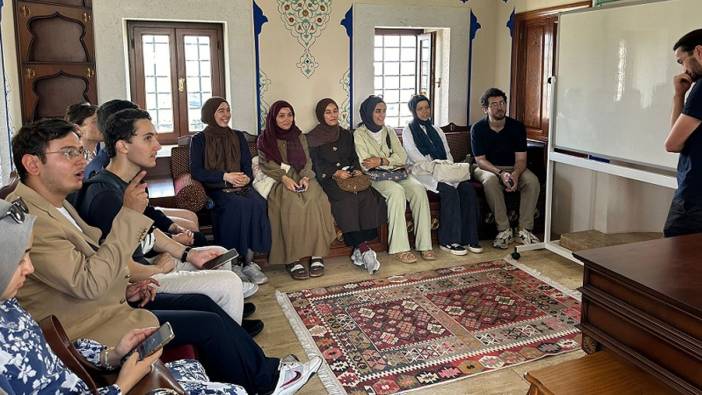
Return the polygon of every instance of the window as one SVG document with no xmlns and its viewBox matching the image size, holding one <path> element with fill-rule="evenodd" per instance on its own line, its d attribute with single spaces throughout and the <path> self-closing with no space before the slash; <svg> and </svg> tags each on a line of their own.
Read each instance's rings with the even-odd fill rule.
<svg viewBox="0 0 702 395">
<path fill-rule="evenodd" d="M 200 131 L 205 128 L 200 119 L 200 110 L 205 101 L 212 96 L 224 96 L 224 83 L 222 37 L 222 26 L 218 24 L 164 23 L 158 22 L 128 21 L 130 71 L 132 100 L 150 113 L 159 135 L 159 142 L 169 144 L 175 143 L 179 137 Z"/>
<path fill-rule="evenodd" d="M 433 101 L 434 59 L 433 55 L 434 39 L 434 33 L 424 34 L 422 30 L 392 29 L 376 29 L 374 51 L 374 86 L 375 94 L 383 97 L 387 107 L 386 124 L 393 127 L 403 127 L 413 119 L 407 104 L 414 94 L 423 94 Z"/>
</svg>

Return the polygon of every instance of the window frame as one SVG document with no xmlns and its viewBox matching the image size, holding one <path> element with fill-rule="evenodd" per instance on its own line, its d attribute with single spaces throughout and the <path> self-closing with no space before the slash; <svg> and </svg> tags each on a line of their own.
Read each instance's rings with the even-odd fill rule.
<svg viewBox="0 0 702 395">
<path fill-rule="evenodd" d="M 436 62 L 436 32 L 427 32 L 423 29 L 393 28 L 375 28 L 374 37 L 379 36 L 415 36 L 416 43 L 415 46 L 415 57 L 414 61 L 415 65 L 415 95 L 420 93 L 421 79 L 423 71 L 421 58 L 422 50 L 420 40 L 423 36 L 430 39 L 430 53 L 429 88 L 429 97 L 431 104 L 431 116 L 434 120 L 434 101 L 436 78 L 435 70 Z M 405 125 L 392 125 L 390 126 L 404 128 Z M 402 62 L 401 57 L 398 62 L 401 68 Z M 375 38 L 373 48 L 376 49 Z M 399 105 L 403 104 L 400 97 Z M 402 77 L 401 70 L 398 78 Z M 372 62 L 376 62 L 375 55 Z M 374 71 L 374 80 L 377 77 Z M 374 92 L 376 91 L 375 82 L 374 84 Z M 402 89 L 398 88 L 401 94 Z M 382 91 L 386 90 L 383 86 Z M 403 118 L 400 114 L 399 119 Z M 399 46 L 401 51 L 402 45 Z"/>
<path fill-rule="evenodd" d="M 146 108 L 146 98 L 143 50 L 141 37 L 145 34 L 168 35 L 169 39 L 171 62 L 171 83 L 173 119 L 173 132 L 158 133 L 158 139 L 161 144 L 173 144 L 177 143 L 178 138 L 196 133 L 198 131 L 190 131 L 188 115 L 188 99 L 184 36 L 189 35 L 210 36 L 210 53 L 212 96 L 225 96 L 224 52 L 223 47 L 223 24 L 213 23 L 167 22 L 127 20 L 129 66 L 130 78 L 130 99 L 142 108 Z"/>
</svg>

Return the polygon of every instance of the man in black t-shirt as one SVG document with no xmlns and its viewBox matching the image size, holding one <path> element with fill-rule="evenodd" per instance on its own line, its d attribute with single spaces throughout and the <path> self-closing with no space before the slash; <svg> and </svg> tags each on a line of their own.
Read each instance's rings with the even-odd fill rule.
<svg viewBox="0 0 702 395">
<path fill-rule="evenodd" d="M 538 238 L 532 233 L 535 209 L 540 191 L 540 185 L 537 177 L 526 168 L 526 129 L 522 123 L 506 116 L 506 94 L 497 88 L 490 88 L 481 98 L 481 104 L 486 117 L 473 125 L 471 132 L 472 151 L 478 165 L 473 176 L 483 184 L 487 202 L 495 217 L 498 233 L 493 243 L 493 247 L 506 249 L 512 241 L 513 234 L 507 214 L 503 191 L 513 192 L 518 190 L 520 194 L 519 225 L 517 236 L 524 245 L 540 242 Z"/>
<path fill-rule="evenodd" d="M 673 108 L 671 118 L 671 129 L 665 141 L 665 147 L 668 152 L 680 152 L 677 170 L 678 188 L 675 193 L 664 228 L 664 236 L 669 237 L 693 233 L 702 232 L 702 84 L 696 81 L 702 76 L 702 29 L 697 29 L 683 36 L 674 46 L 676 60 L 682 66 L 683 72 L 673 78 L 674 87 Z M 685 101 L 685 93 L 690 92 Z"/>
</svg>

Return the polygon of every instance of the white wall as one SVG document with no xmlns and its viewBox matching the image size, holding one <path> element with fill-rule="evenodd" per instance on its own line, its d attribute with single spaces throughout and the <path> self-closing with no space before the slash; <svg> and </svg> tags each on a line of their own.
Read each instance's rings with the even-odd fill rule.
<svg viewBox="0 0 702 395">
<path fill-rule="evenodd" d="M 116 98 L 130 99 L 126 30 L 126 20 L 131 19 L 223 23 L 225 27 L 224 38 L 227 97 L 230 101 L 235 127 L 249 131 L 256 131 L 256 110 L 255 67 L 253 33 L 252 1 L 243 0 L 208 0 L 207 2 L 195 0 L 118 0 L 93 0 L 93 10 L 95 33 L 96 66 L 99 103 Z"/>
<path fill-rule="evenodd" d="M 442 86 L 449 88 L 442 89 L 440 101 L 448 104 L 447 119 L 457 124 L 466 124 L 467 88 L 467 65 L 469 41 L 469 25 L 470 9 L 466 7 L 444 7 L 436 6 L 428 7 L 412 6 L 404 4 L 356 4 L 353 10 L 353 67 L 354 71 L 353 90 L 353 112 L 358 115 L 361 102 L 374 91 L 373 82 L 374 71 L 372 62 L 374 42 L 374 28 L 379 27 L 442 28 L 450 29 L 448 46 L 450 62 L 448 75 L 442 75 Z"/>
</svg>

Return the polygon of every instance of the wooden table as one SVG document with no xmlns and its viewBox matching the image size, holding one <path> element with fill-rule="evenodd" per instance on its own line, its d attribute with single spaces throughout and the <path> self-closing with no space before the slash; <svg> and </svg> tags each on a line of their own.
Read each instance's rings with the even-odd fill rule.
<svg viewBox="0 0 702 395">
<path fill-rule="evenodd" d="M 583 349 L 589 353 L 606 348 L 655 376 L 668 385 L 684 394 L 702 394 L 702 234 L 698 234 L 582 251 L 574 254 L 579 259 L 584 262 L 584 278 L 582 292 L 582 315 L 580 327 L 583 333 Z"/>
<path fill-rule="evenodd" d="M 527 395 L 577 395 L 581 394 L 600 395 L 672 395 L 677 393 L 640 369 L 622 359 L 609 351 L 600 351 L 581 358 L 571 360 L 534 371 L 530 371 L 525 374 L 525 379 L 532 384 Z"/>
</svg>

